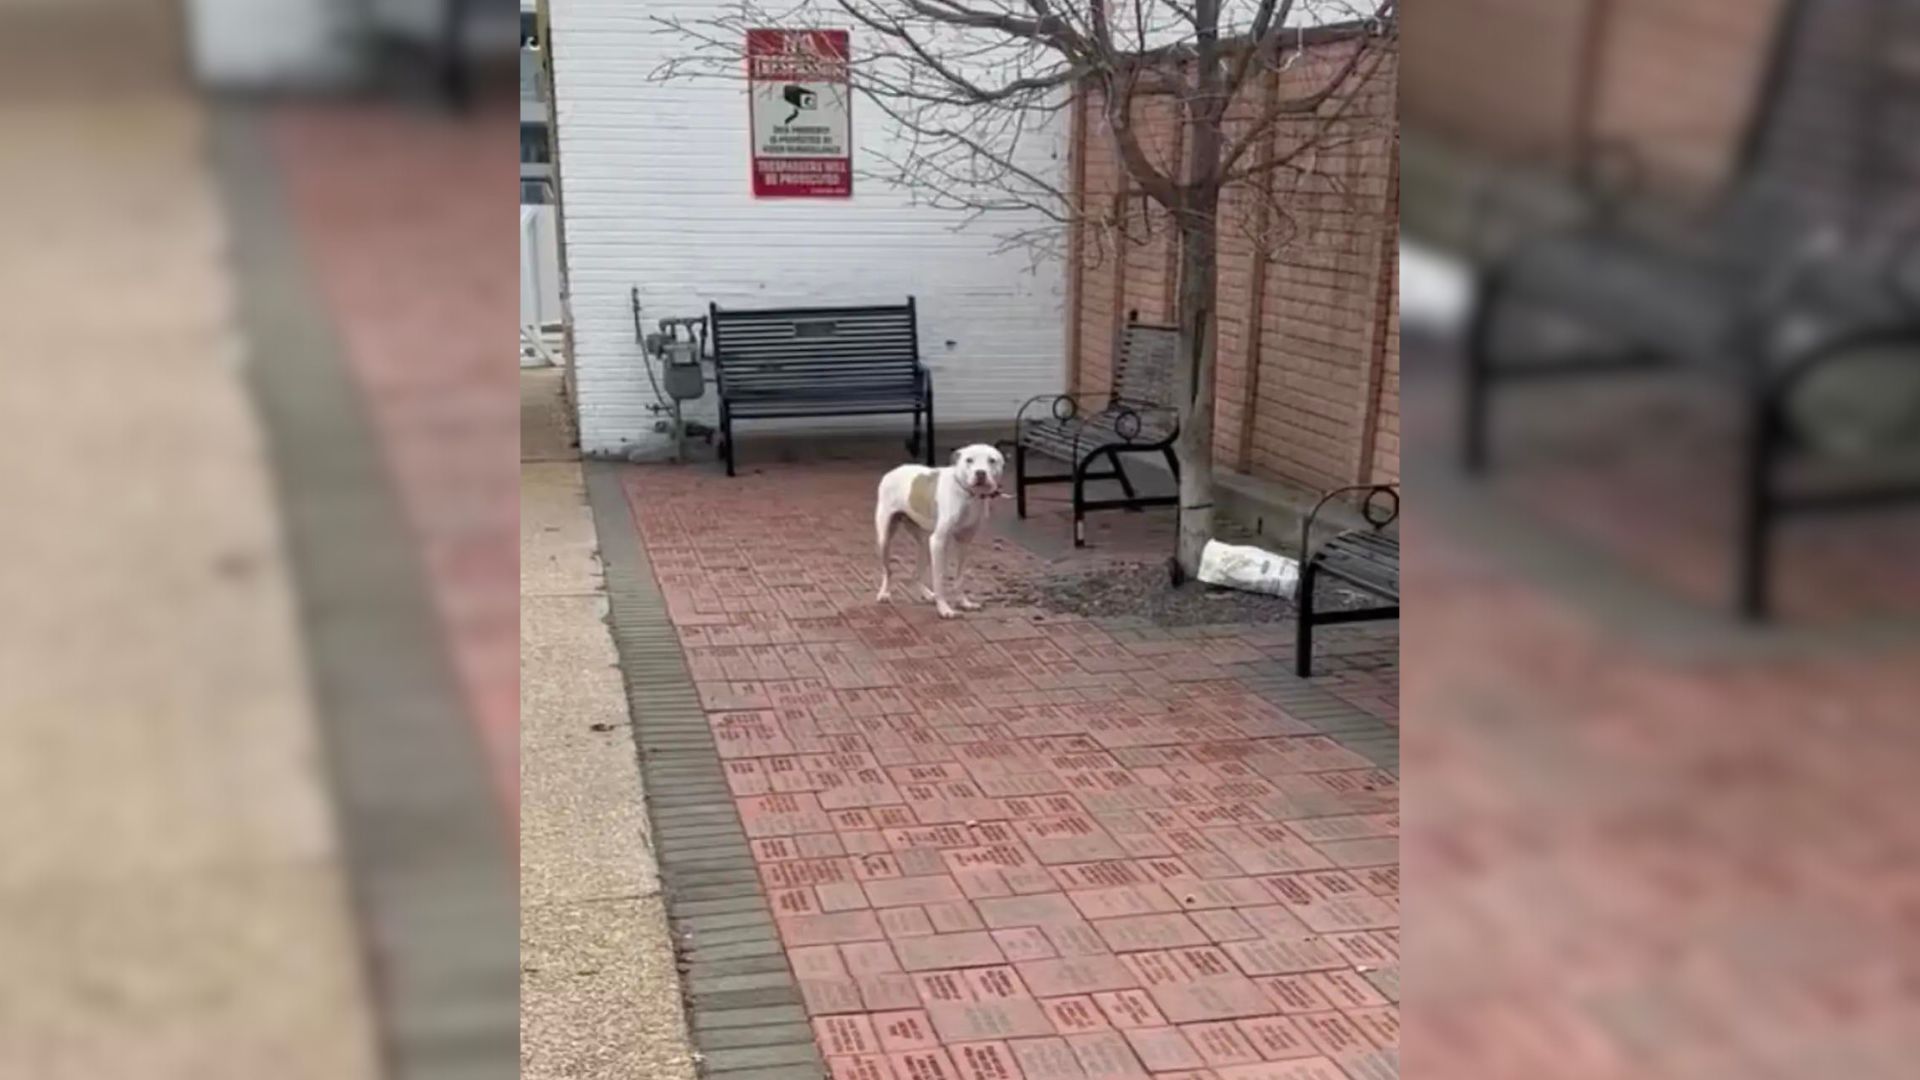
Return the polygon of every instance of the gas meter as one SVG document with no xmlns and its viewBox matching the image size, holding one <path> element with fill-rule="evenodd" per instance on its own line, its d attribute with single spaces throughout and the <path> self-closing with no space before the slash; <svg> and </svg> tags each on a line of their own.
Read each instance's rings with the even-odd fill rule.
<svg viewBox="0 0 1920 1080">
<path fill-rule="evenodd" d="M 659 319 L 657 332 L 641 333 L 639 293 L 636 287 L 632 292 L 634 328 L 643 350 L 643 365 L 657 402 L 647 407 L 655 413 L 667 413 L 670 419 L 655 423 L 655 431 L 672 433 L 674 441 L 673 461 L 687 461 L 686 446 L 688 437 L 704 438 L 710 443 L 713 430 L 706 425 L 685 419 L 682 410 L 683 402 L 703 398 L 707 379 L 702 363 L 707 357 L 707 319 L 703 316 Z"/>
<path fill-rule="evenodd" d="M 656 355 L 662 365 L 663 383 L 666 394 L 676 401 L 694 400 L 703 397 L 706 383 L 701 363 L 706 339 L 706 319 L 702 317 L 661 319 L 659 334 L 649 336 L 649 344 L 656 344 Z"/>
</svg>

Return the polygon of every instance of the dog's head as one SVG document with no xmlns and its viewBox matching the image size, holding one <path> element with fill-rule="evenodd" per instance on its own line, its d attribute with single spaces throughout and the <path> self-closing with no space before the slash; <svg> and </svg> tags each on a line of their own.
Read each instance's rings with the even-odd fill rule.
<svg viewBox="0 0 1920 1080">
<path fill-rule="evenodd" d="M 952 456 L 951 467 L 955 475 L 971 494 L 982 497 L 997 495 L 1004 466 L 1004 455 L 990 444 L 973 444 L 957 449 Z"/>
</svg>

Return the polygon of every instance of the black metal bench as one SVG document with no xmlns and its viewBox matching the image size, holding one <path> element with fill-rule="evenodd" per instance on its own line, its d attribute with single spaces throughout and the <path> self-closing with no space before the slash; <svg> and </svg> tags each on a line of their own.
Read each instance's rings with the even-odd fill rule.
<svg viewBox="0 0 1920 1080">
<path fill-rule="evenodd" d="M 483 66 L 502 68 L 517 61 L 518 50 L 526 38 L 528 13 L 522 14 L 498 0 L 356 0 L 366 42 L 375 51 L 375 62 L 389 76 L 429 74 L 443 103 L 456 108 L 465 108 L 473 98 L 475 76 Z"/>
<path fill-rule="evenodd" d="M 922 452 L 921 423 L 925 417 L 925 462 L 932 467 L 935 453 L 934 400 L 931 375 L 919 358 L 915 302 L 910 296 L 903 306 L 883 306 L 764 309 L 724 309 L 711 304 L 709 319 L 718 392 L 720 428 L 728 476 L 735 475 L 735 420 L 912 413 L 914 430 L 907 444 L 910 454 Z"/>
<path fill-rule="evenodd" d="M 1178 342 L 1177 328 L 1128 321 L 1115 354 L 1110 400 L 1095 412 L 1071 394 L 1039 395 L 1024 402 L 1017 414 L 1014 438 L 1017 514 L 1026 517 L 1026 491 L 1029 486 L 1071 482 L 1072 486 L 1074 546 L 1084 546 L 1084 517 L 1087 512 L 1178 504 L 1177 496 L 1139 496 L 1122 463 L 1121 454 L 1162 454 L 1177 484 L 1180 469 L 1173 445 L 1178 432 L 1178 413 L 1169 403 Z M 1069 472 L 1030 476 L 1026 462 L 1030 450 L 1068 463 Z M 1088 480 L 1118 480 L 1126 497 L 1089 501 L 1085 491 Z M 1027 410 L 1042 402 L 1050 402 L 1050 415 L 1027 420 Z M 1093 466 L 1104 458 L 1110 467 L 1096 473 Z"/>
<path fill-rule="evenodd" d="M 1385 530 L 1399 517 L 1399 494 L 1393 485 L 1354 485 L 1336 489 L 1323 495 L 1301 526 L 1301 571 L 1296 593 L 1298 616 L 1295 671 L 1302 679 L 1310 675 L 1314 626 L 1399 618 L 1399 538 Z M 1359 509 L 1370 528 L 1342 531 L 1315 549 L 1311 544 L 1312 528 L 1322 509 L 1337 496 L 1360 491 L 1368 492 Z M 1315 611 L 1315 587 L 1322 574 L 1387 603 L 1364 608 L 1327 612 Z M 1384 495 L 1387 501 L 1376 503 Z"/>
<path fill-rule="evenodd" d="M 1920 218 L 1920 74 L 1908 58 L 1920 44 L 1920 0 L 1787 0 L 1762 92 L 1731 180 L 1705 215 L 1662 206 L 1636 183 L 1646 168 L 1626 147 L 1590 146 L 1585 221 L 1515 249 L 1483 270 L 1467 346 L 1462 445 L 1467 471 L 1486 470 L 1493 393 L 1502 384 L 1595 373 L 1687 366 L 1719 375 L 1744 414 L 1735 595 L 1741 616 L 1758 620 L 1768 613 L 1769 556 L 1773 531 L 1782 517 L 1920 498 L 1920 483 L 1845 462 L 1915 440 L 1920 407 Z M 1830 476 L 1818 489 L 1786 478 L 1817 460 Z"/>
</svg>

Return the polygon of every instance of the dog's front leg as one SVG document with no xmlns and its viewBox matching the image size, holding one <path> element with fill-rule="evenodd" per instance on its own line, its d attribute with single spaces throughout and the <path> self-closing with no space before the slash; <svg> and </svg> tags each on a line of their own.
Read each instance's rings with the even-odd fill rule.
<svg viewBox="0 0 1920 1080">
<path fill-rule="evenodd" d="M 970 544 L 962 542 L 953 544 L 952 552 L 953 568 L 951 587 L 953 594 L 957 599 L 957 605 L 961 610 L 970 611 L 979 610 L 980 605 L 969 597 L 965 584 L 966 567 Z"/>
<path fill-rule="evenodd" d="M 915 559 L 913 578 L 913 587 L 920 599 L 924 601 L 931 601 L 936 597 L 931 584 L 932 579 L 929 567 L 930 559 L 931 534 L 920 532 L 916 529 L 913 534 Z"/>
<path fill-rule="evenodd" d="M 955 618 L 958 613 L 948 600 L 946 573 L 951 537 L 945 529 L 935 529 L 929 542 L 932 580 L 937 613 L 942 618 Z"/>
</svg>

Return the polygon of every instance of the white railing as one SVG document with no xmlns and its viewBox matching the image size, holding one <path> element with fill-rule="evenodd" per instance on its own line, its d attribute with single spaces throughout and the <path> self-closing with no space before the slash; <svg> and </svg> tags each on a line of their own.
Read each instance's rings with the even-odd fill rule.
<svg viewBox="0 0 1920 1080">
<path fill-rule="evenodd" d="M 520 207 L 520 328 L 522 366 L 540 366 L 556 362 L 545 340 L 544 328 L 561 320 L 558 280 L 557 242 L 553 230 L 553 206 L 528 205 Z"/>
</svg>

